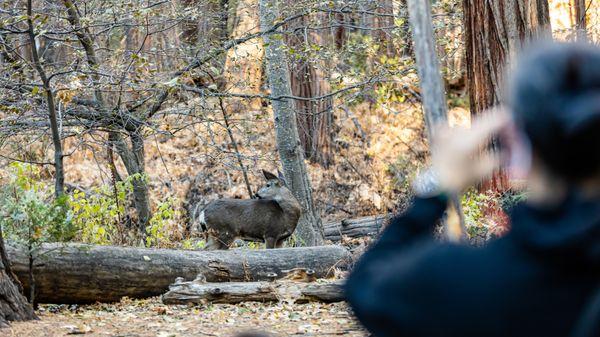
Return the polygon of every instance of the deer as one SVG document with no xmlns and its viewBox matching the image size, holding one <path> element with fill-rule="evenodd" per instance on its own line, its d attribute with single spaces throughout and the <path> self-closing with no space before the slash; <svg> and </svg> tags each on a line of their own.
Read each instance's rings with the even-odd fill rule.
<svg viewBox="0 0 600 337">
<path fill-rule="evenodd" d="M 228 249 L 236 238 L 254 241 L 261 241 L 265 243 L 267 249 L 281 248 L 285 240 L 293 234 L 302 213 L 302 207 L 288 187 L 281 173 L 277 176 L 267 171 L 261 170 L 267 183 L 260 188 L 253 199 L 220 199 L 209 202 L 199 213 L 194 224 L 194 231 L 204 232 L 207 241 L 205 249 L 209 250 Z"/>
</svg>

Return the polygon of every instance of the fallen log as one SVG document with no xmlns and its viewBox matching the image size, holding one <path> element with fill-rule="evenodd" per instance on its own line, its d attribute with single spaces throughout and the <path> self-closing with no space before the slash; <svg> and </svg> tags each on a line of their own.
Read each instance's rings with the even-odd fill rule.
<svg viewBox="0 0 600 337">
<path fill-rule="evenodd" d="M 284 271 L 300 267 L 313 270 L 316 278 L 331 276 L 334 267 L 344 268 L 350 260 L 350 253 L 342 247 L 333 245 L 327 246 L 260 250 L 235 249 L 223 251 L 193 251 L 71 244 L 44 244 L 37 254 L 34 265 L 34 272 L 36 291 L 36 300 L 41 303 L 82 303 L 119 301 L 121 297 L 142 298 L 164 294 L 178 276 L 191 281 L 199 274 L 204 275 L 207 281 L 214 282 L 247 281 L 261 281 L 283 276 Z M 27 249 L 8 246 L 7 251 L 14 270 L 28 292 L 29 286 Z"/>
<path fill-rule="evenodd" d="M 340 241 L 343 236 L 354 238 L 368 236 L 374 237 L 380 232 L 385 222 L 389 219 L 390 215 L 382 214 L 384 215 L 380 215 L 351 219 L 345 219 L 341 221 L 328 223 L 324 224 L 324 230 L 325 238 L 334 242 Z"/>
<path fill-rule="evenodd" d="M 290 303 L 304 303 L 315 301 L 330 303 L 344 301 L 342 281 L 319 283 L 308 283 L 288 281 L 260 282 L 245 282 L 211 283 L 202 279 L 198 279 L 190 282 L 177 282 L 169 287 L 169 291 L 162 296 L 162 303 L 167 304 L 199 304 L 208 302 L 213 303 L 223 303 L 232 304 L 249 301 L 260 302 L 271 302 L 284 301 Z"/>
</svg>

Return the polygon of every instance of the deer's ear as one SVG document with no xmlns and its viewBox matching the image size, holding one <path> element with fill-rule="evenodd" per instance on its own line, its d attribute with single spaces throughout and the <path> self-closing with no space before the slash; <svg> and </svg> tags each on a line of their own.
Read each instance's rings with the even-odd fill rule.
<svg viewBox="0 0 600 337">
<path fill-rule="evenodd" d="M 277 176 L 263 169 L 262 171 L 264 176 L 267 181 L 272 180 L 277 180 L 278 178 Z"/>
<path fill-rule="evenodd" d="M 288 185 L 286 180 L 283 174 L 278 170 L 277 169 L 278 177 L 279 181 L 285 186 L 287 187 Z"/>
</svg>

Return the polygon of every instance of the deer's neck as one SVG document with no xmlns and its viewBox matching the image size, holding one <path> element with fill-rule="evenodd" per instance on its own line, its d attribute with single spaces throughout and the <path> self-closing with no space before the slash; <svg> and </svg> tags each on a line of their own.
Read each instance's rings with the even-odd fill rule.
<svg viewBox="0 0 600 337">
<path fill-rule="evenodd" d="M 276 198 L 274 199 L 278 204 L 281 208 L 286 216 L 293 218 L 299 218 L 301 214 L 302 210 L 301 206 L 298 201 L 294 198 L 292 196 L 291 200 L 290 198 Z"/>
</svg>

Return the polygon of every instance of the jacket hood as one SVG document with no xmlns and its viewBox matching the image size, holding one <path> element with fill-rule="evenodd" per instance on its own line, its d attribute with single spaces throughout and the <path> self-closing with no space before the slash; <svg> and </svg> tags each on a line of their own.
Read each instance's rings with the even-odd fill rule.
<svg viewBox="0 0 600 337">
<path fill-rule="evenodd" d="M 590 263 L 600 270 L 600 198 L 590 199 L 585 199 L 576 193 L 569 193 L 568 197 L 559 205 L 547 208 L 530 205 L 525 203 L 515 207 L 511 215 L 513 225 L 511 233 L 517 241 L 530 251 L 542 254 L 546 257 L 558 259 L 570 265 L 582 263 L 588 267 Z"/>
</svg>

